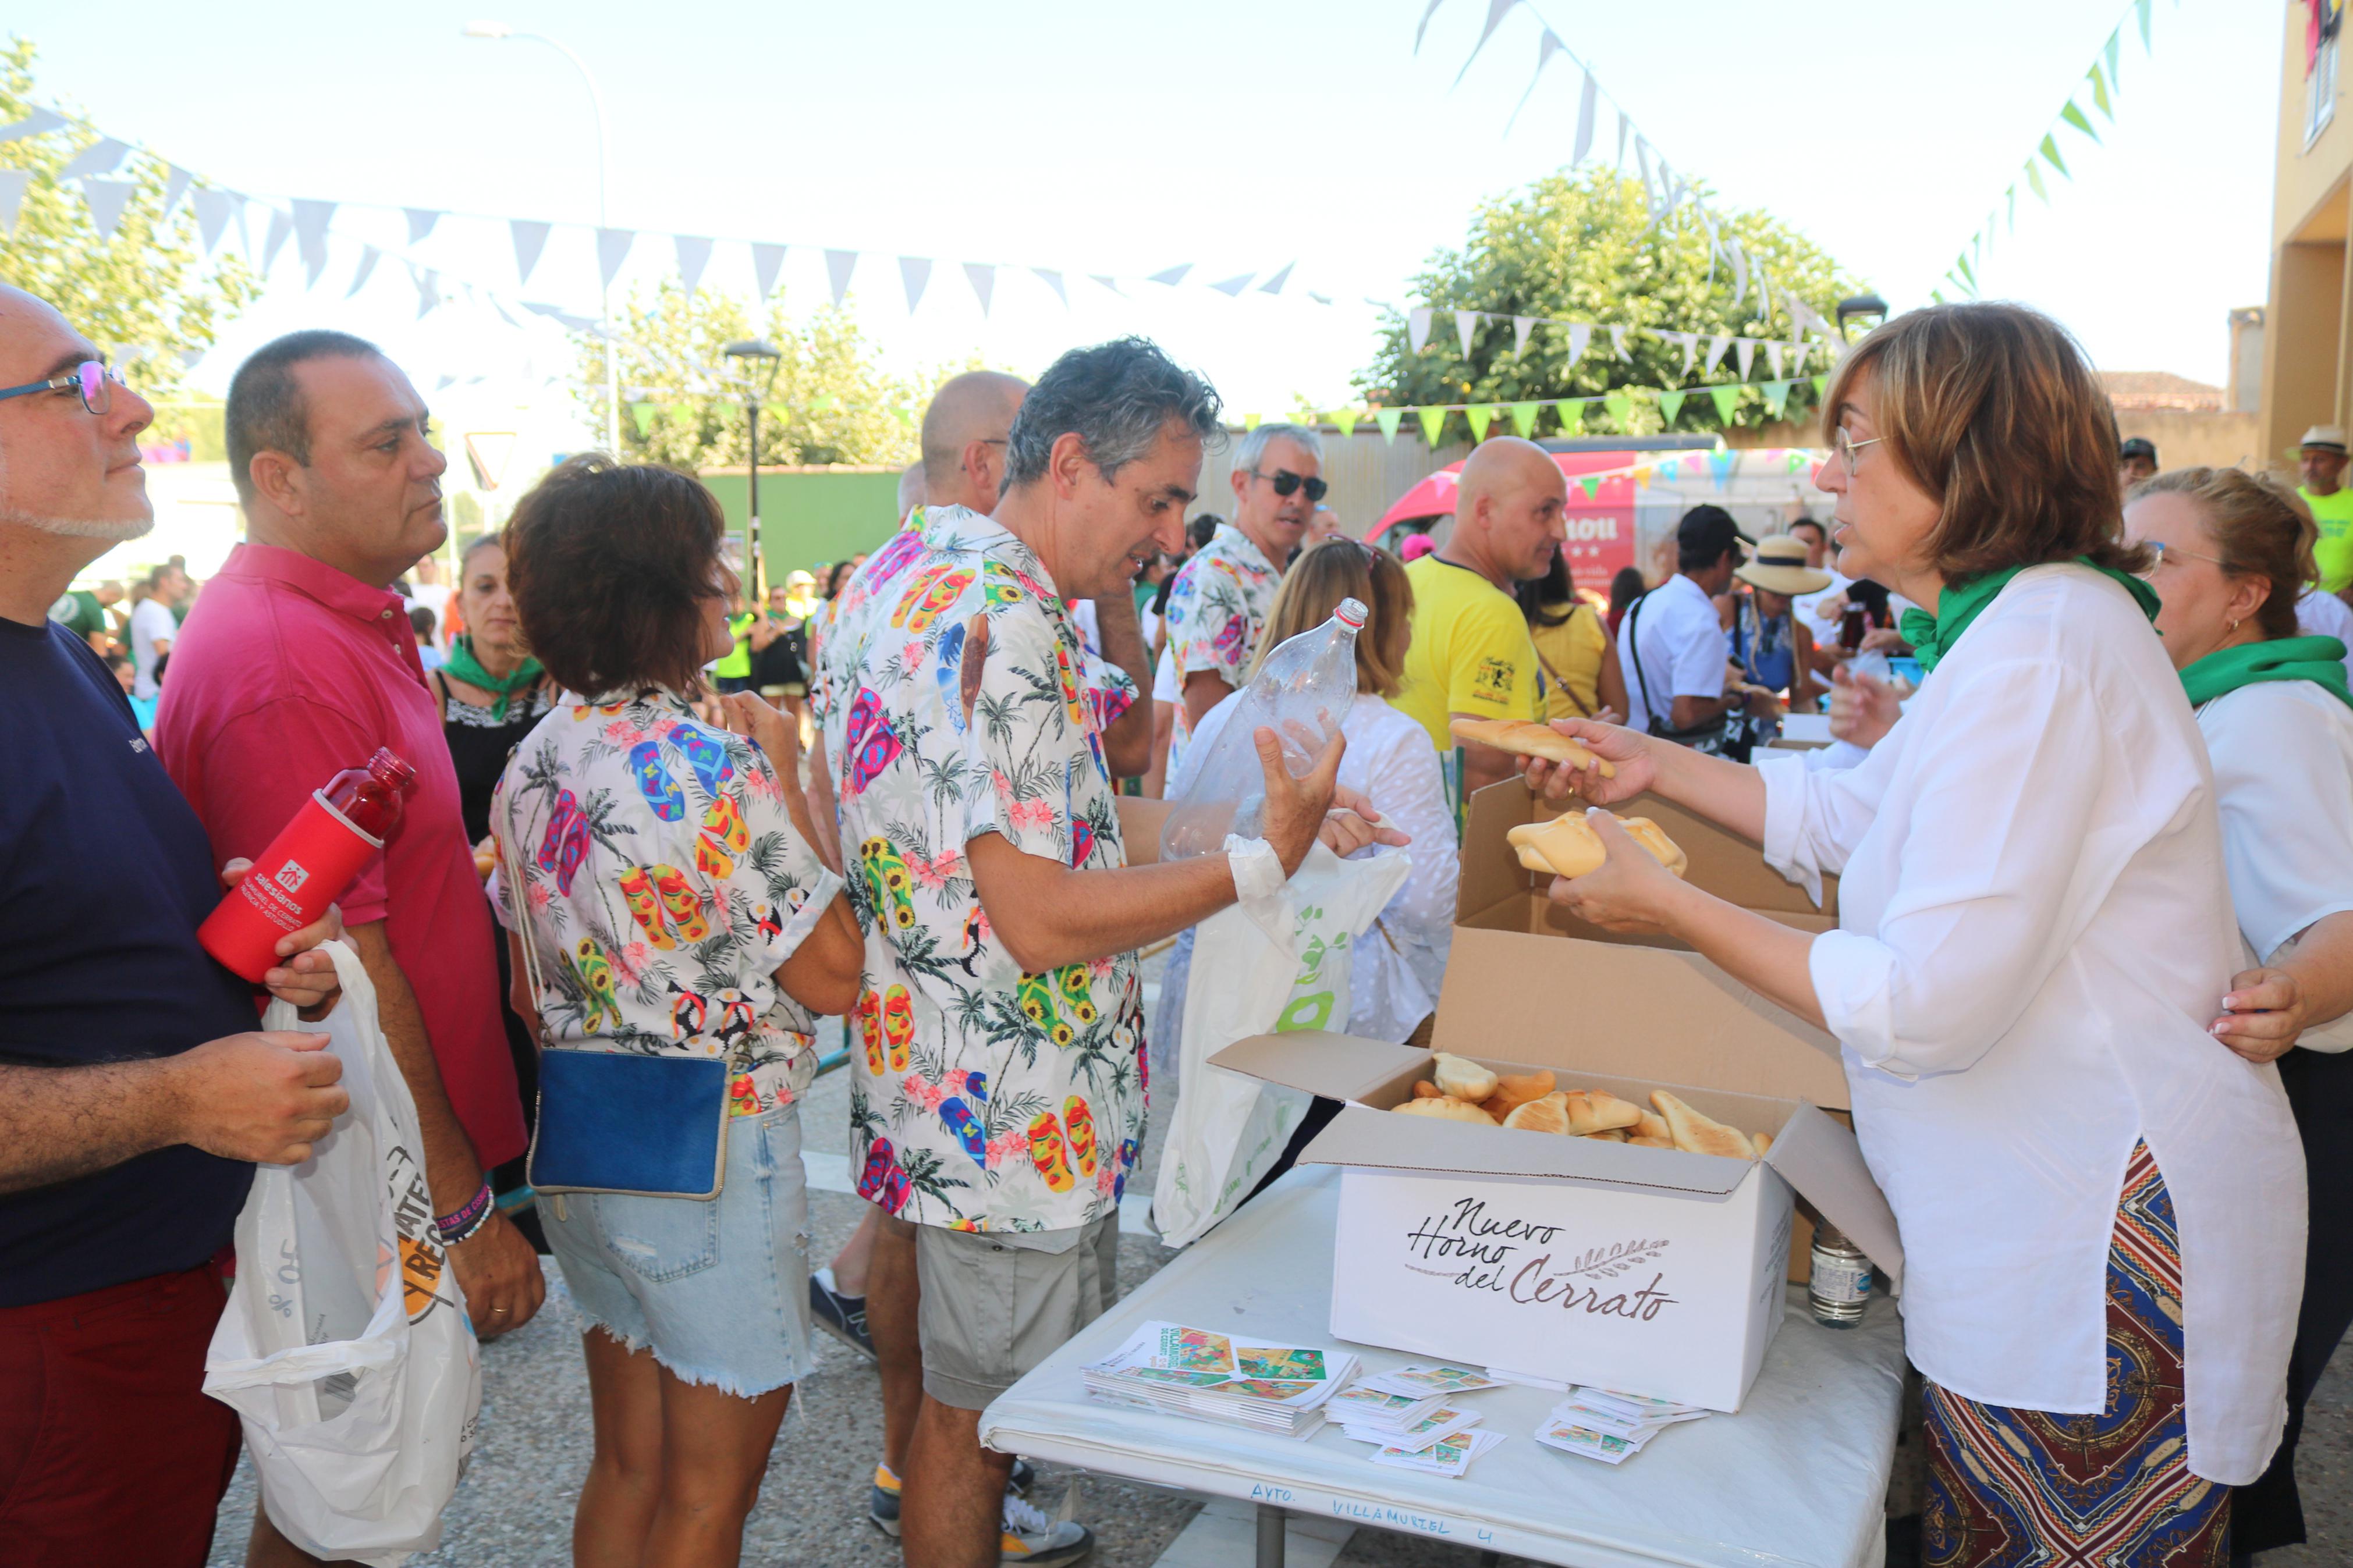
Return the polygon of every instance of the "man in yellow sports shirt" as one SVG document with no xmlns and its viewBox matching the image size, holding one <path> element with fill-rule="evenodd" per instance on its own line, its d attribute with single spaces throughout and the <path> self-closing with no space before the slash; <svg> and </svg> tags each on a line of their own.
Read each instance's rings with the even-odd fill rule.
<svg viewBox="0 0 2353 1568">
<path fill-rule="evenodd" d="M 2316 426 L 2306 430 L 2299 445 L 2299 468 L 2304 482 L 2297 491 L 2313 514 L 2318 531 L 2314 547 L 2321 591 L 2339 595 L 2353 582 L 2353 492 L 2342 485 L 2348 457 L 2346 431 L 2337 426 Z"/>
<path fill-rule="evenodd" d="M 1405 567 L 1414 595 L 1413 633 L 1403 668 L 1404 685 L 1391 704 L 1424 726 L 1442 756 L 1459 744 L 1448 728 L 1452 718 L 1541 720 L 1544 712 L 1537 657 L 1524 616 L 1511 591 L 1514 583 L 1544 576 L 1565 534 L 1566 479 L 1552 458 L 1532 441 L 1500 436 L 1477 447 L 1460 472 L 1454 526 L 1444 545 Z M 1486 745 L 1464 743 L 1462 795 L 1514 775 L 1514 756 Z"/>
</svg>

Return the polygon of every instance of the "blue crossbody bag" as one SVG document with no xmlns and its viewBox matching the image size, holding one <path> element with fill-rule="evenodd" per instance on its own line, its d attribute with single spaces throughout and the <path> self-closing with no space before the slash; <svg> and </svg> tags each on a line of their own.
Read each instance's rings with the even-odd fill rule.
<svg viewBox="0 0 2353 1568">
<path fill-rule="evenodd" d="M 526 1179 L 537 1194 L 595 1193 L 703 1199 L 718 1196 L 723 1184 L 731 1078 L 746 1065 L 733 1054 L 720 1059 L 554 1047 L 546 1034 L 537 937 L 510 834 L 506 836 L 504 872 L 511 903 L 522 922 L 522 950 L 536 1013 L 539 1078 L 534 1131 L 526 1163 Z"/>
</svg>

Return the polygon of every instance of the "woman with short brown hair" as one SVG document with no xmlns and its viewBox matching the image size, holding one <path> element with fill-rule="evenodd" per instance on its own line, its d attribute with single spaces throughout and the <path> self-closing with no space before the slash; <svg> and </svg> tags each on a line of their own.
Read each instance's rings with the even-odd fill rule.
<svg viewBox="0 0 2353 1568">
<path fill-rule="evenodd" d="M 1745 767 L 1588 721 L 1556 724 L 1617 763 L 1614 780 L 1531 765 L 1531 779 L 1604 805 L 1651 789 L 1762 842 L 1767 861 L 1800 882 L 1840 873 L 1839 928 L 1815 936 L 1772 921 L 1672 877 L 1604 815 L 1595 820 L 1610 855 L 1599 871 L 1552 885 L 1554 899 L 1605 927 L 1663 931 L 1841 1041 L 1857 1138 L 1903 1231 L 1907 1351 L 1926 1379 L 1931 1483 L 1926 1560 L 1947 1568 L 2027 1558 L 2220 1565 L 2229 1553 L 2229 1488 L 2255 1479 L 2278 1443 L 2304 1241 L 2304 1171 L 2276 1068 L 2238 1057 L 2210 1034 L 2238 956 L 2212 784 L 2197 725 L 2150 621 L 2156 597 L 2134 576 L 2149 556 L 2123 537 L 2108 405 L 2081 349 L 2052 321 L 2018 306 L 1971 303 L 1915 311 L 1874 331 L 1841 365 L 1826 404 L 1840 571 L 1880 582 L 1919 606 L 1905 630 L 1934 673 L 1868 759 L 1852 769 L 1810 771 L 1796 756 Z"/>
</svg>

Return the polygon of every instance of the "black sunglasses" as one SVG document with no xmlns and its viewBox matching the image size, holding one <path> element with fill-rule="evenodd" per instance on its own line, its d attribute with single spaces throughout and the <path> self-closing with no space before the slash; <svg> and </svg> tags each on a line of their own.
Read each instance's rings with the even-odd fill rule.
<svg viewBox="0 0 2353 1568">
<path fill-rule="evenodd" d="M 1253 468 L 1252 477 L 1268 480 L 1278 497 L 1287 499 L 1303 487 L 1308 500 L 1312 502 L 1320 502 L 1328 491 L 1328 484 L 1320 478 L 1304 477 L 1287 470 L 1278 470 L 1270 476 Z"/>
</svg>

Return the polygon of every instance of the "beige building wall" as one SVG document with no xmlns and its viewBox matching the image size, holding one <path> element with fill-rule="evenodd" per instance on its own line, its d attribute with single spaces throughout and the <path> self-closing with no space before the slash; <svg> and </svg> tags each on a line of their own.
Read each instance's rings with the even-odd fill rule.
<svg viewBox="0 0 2353 1568">
<path fill-rule="evenodd" d="M 2262 400 L 2257 450 L 2271 466 L 2290 462 L 2292 443 L 2311 424 L 2343 424 L 2353 417 L 2353 356 L 2347 352 L 2348 291 L 2353 281 L 2347 266 L 2348 173 L 2353 174 L 2353 113 L 2347 112 L 2337 65 L 2342 38 L 2325 46 L 2322 64 L 2307 79 L 2305 46 L 2307 12 L 2296 0 L 2274 0 L 2282 41 L 2282 95 L 2274 187 L 2274 259 L 2263 343 Z"/>
</svg>

